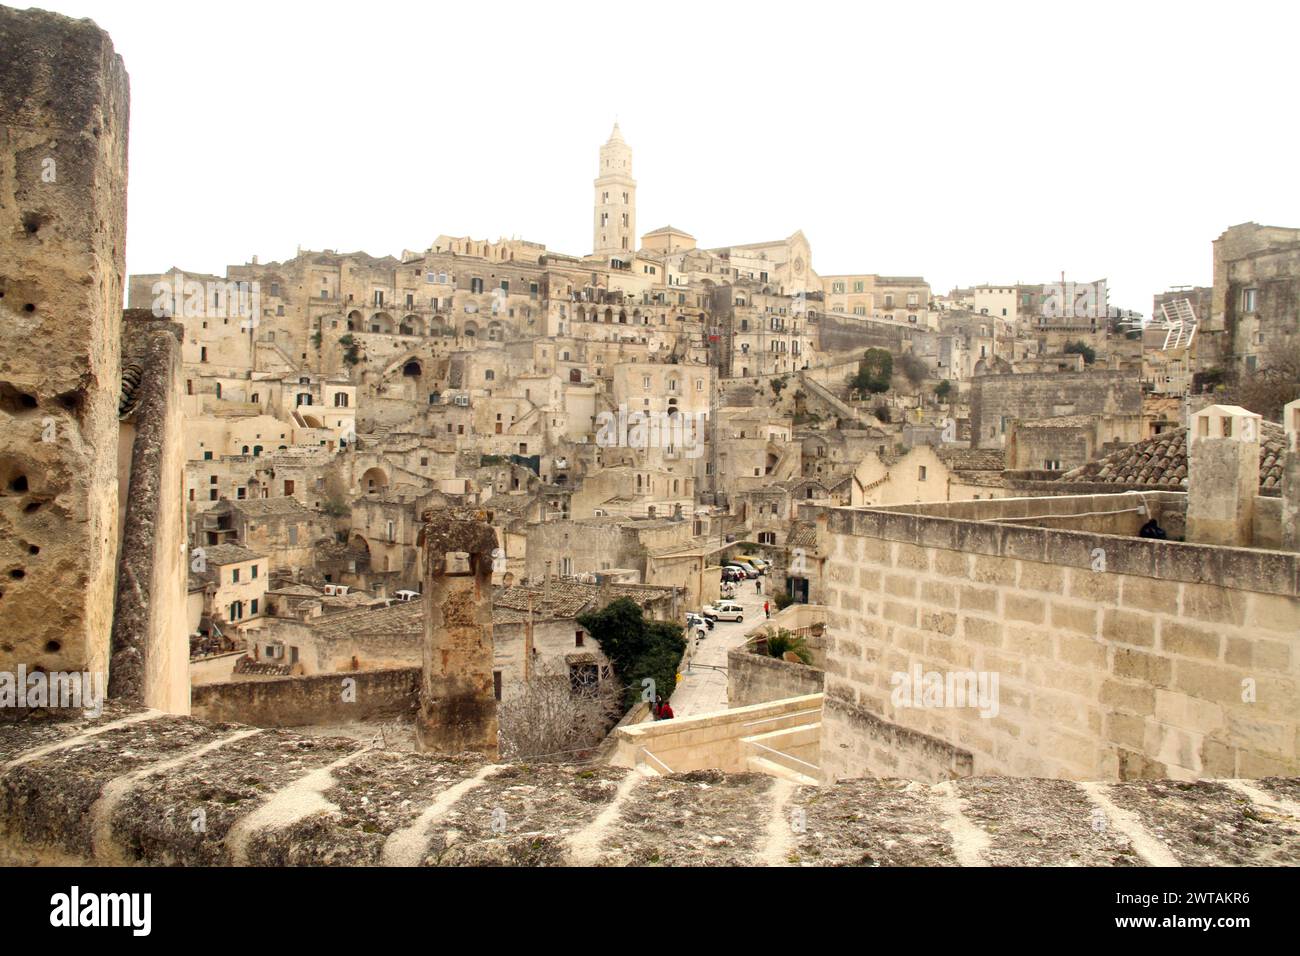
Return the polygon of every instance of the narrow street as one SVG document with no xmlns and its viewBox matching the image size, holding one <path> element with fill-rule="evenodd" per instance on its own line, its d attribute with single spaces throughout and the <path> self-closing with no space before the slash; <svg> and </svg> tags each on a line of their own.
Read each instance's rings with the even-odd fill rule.
<svg viewBox="0 0 1300 956">
<path fill-rule="evenodd" d="M 671 695 L 671 704 L 676 717 L 687 717 L 727 708 L 727 652 L 745 642 L 745 635 L 764 620 L 763 603 L 771 600 L 767 577 L 759 577 L 765 591 L 761 594 L 756 593 L 754 580 L 748 580 L 738 583 L 736 600 L 744 607 L 743 623 L 718 621 L 704 639 L 693 646 L 682 672 L 683 678 Z"/>
</svg>

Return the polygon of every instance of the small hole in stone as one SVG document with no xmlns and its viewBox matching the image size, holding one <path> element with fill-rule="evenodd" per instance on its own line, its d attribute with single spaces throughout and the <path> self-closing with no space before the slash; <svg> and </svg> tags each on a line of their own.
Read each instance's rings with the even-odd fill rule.
<svg viewBox="0 0 1300 956">
<path fill-rule="evenodd" d="M 35 235 L 39 230 L 43 222 L 43 217 L 34 213 L 28 213 L 23 218 L 23 226 L 26 232 L 30 235 Z"/>
<path fill-rule="evenodd" d="M 17 568 L 10 571 L 10 577 L 16 580 L 22 580 L 25 576 L 25 571 L 21 568 Z"/>
<path fill-rule="evenodd" d="M 58 653 L 61 649 L 61 643 L 56 640 L 50 640 L 45 645 L 44 649 L 46 653 Z"/>
<path fill-rule="evenodd" d="M 28 489 L 28 481 L 25 475 L 19 475 L 10 481 L 9 488 L 12 492 L 19 493 L 25 493 Z"/>
<path fill-rule="evenodd" d="M 42 503 L 38 501 L 34 501 L 27 504 L 23 509 L 24 513 L 29 514 L 37 512 L 41 507 Z"/>
<path fill-rule="evenodd" d="M 36 308 L 34 304 L 28 303 L 23 306 L 24 311 L 30 313 L 34 312 Z"/>
<path fill-rule="evenodd" d="M 39 546 L 35 545 L 30 545 L 28 548 L 28 553 L 34 556 L 39 554 L 41 550 Z"/>
</svg>

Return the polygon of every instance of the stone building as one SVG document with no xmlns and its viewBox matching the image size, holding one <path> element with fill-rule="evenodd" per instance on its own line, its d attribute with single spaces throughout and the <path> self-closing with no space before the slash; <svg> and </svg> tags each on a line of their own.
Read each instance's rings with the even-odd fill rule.
<svg viewBox="0 0 1300 956">
<path fill-rule="evenodd" d="M 1300 229 L 1264 226 L 1251 222 L 1228 228 L 1213 244 L 1213 282 L 1208 321 L 1200 328 L 1196 356 L 1196 370 L 1201 372 L 1216 368 L 1236 374 L 1266 367 L 1272 353 L 1294 349 L 1298 341 L 1297 310 L 1300 306 Z"/>
</svg>

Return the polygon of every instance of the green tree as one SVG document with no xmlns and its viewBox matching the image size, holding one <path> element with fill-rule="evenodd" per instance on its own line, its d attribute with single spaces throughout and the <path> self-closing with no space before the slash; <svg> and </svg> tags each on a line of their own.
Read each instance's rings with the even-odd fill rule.
<svg viewBox="0 0 1300 956">
<path fill-rule="evenodd" d="M 867 350 L 859 366 L 859 371 L 850 381 L 850 388 L 873 393 L 881 393 L 889 390 L 893 372 L 893 357 L 886 349 L 873 348 Z"/>
<path fill-rule="evenodd" d="M 1095 350 L 1082 341 L 1074 341 L 1066 344 L 1063 349 L 1064 353 L 1069 354 L 1081 354 L 1084 359 L 1085 365 L 1092 365 L 1096 358 Z"/>
<path fill-rule="evenodd" d="M 350 333 L 342 336 L 339 340 L 339 344 L 344 347 L 345 351 L 343 356 L 345 363 L 351 366 L 360 363 L 360 345 Z"/>
<path fill-rule="evenodd" d="M 936 397 L 941 401 L 946 402 L 951 392 L 951 382 L 945 378 L 935 388 Z"/>
<path fill-rule="evenodd" d="M 641 699 L 643 680 L 653 679 L 655 692 L 665 699 L 670 697 L 675 687 L 677 670 L 686 645 L 681 625 L 668 622 L 646 621 L 640 606 L 626 597 L 617 599 L 599 610 L 579 616 L 577 620 L 593 637 L 613 666 L 616 676 L 624 686 L 623 704 L 626 709 Z"/>
<path fill-rule="evenodd" d="M 928 373 L 928 368 L 924 360 L 912 352 L 905 352 L 899 358 L 899 369 L 912 387 L 917 388 L 923 383 Z"/>
</svg>

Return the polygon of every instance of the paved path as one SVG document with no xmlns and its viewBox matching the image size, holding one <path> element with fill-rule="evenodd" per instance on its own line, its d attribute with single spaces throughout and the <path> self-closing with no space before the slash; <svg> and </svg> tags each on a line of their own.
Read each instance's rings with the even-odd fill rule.
<svg viewBox="0 0 1300 956">
<path fill-rule="evenodd" d="M 763 577 L 764 594 L 757 594 L 752 579 L 738 584 L 737 599 L 745 609 L 742 623 L 719 621 L 703 640 L 695 645 L 682 673 L 683 679 L 677 686 L 671 697 L 671 704 L 676 717 L 685 717 L 725 709 L 727 705 L 727 676 L 725 671 L 728 651 L 744 643 L 746 635 L 764 620 L 763 603 L 773 599 L 768 590 L 768 579 Z"/>
</svg>

